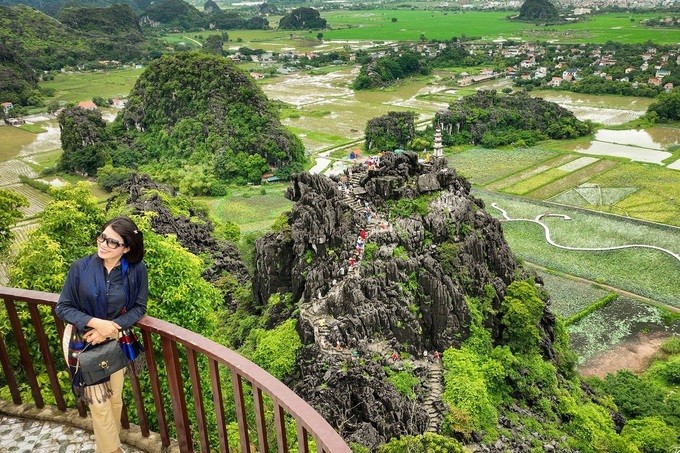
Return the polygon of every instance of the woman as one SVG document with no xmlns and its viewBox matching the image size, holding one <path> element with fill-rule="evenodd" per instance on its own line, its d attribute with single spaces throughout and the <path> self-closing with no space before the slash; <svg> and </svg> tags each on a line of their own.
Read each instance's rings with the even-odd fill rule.
<svg viewBox="0 0 680 453">
<path fill-rule="evenodd" d="M 118 339 L 120 330 L 128 329 L 145 314 L 148 294 L 148 282 L 146 265 L 142 260 L 144 256 L 143 236 L 133 221 L 125 217 L 119 217 L 107 222 L 97 237 L 98 251 L 93 254 L 78 260 L 71 266 L 56 307 L 56 315 L 67 323 L 63 341 L 64 352 L 72 376 L 74 393 L 88 403 L 92 417 L 96 446 L 99 453 L 122 452 L 120 438 L 122 402 L 122 391 L 125 369 L 116 372 L 107 378 L 92 385 L 83 386 L 76 366 L 78 353 L 88 344 L 95 345 L 111 339 Z M 125 350 L 133 364 L 143 357 L 139 343 L 134 341 L 132 345 Z"/>
</svg>

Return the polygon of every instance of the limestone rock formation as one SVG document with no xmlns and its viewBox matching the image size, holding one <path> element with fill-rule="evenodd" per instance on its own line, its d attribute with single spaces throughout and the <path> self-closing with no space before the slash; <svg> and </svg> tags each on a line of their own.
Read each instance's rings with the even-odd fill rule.
<svg viewBox="0 0 680 453">
<path fill-rule="evenodd" d="M 334 178 L 304 173 L 294 176 L 286 196 L 296 203 L 283 230 L 266 235 L 256 243 L 256 269 L 253 284 L 256 304 L 263 308 L 273 293 L 290 293 L 299 311 L 298 330 L 305 345 L 298 358 L 299 375 L 290 377 L 288 384 L 327 418 L 345 438 L 373 448 L 393 436 L 435 431 L 441 423 L 441 368 L 434 355 L 450 347 L 458 347 L 469 335 L 471 317 L 465 298 L 491 296 L 493 308 L 498 309 L 507 287 L 521 271 L 502 235 L 500 223 L 484 210 L 484 203 L 470 194 L 470 184 L 438 158 L 429 163 L 419 162 L 416 153 L 387 153 Z M 388 377 L 405 369 L 418 378 L 412 399 L 397 390 Z M 492 317 L 485 322 L 495 339 L 500 337 L 498 321 Z M 281 313 L 281 319 L 271 319 L 274 325 L 292 314 Z M 546 347 L 549 352 L 551 335 L 546 334 Z M 553 320 L 545 318 L 545 331 Z"/>
<path fill-rule="evenodd" d="M 168 186 L 156 183 L 147 175 L 135 175 L 131 180 L 119 189 L 118 195 L 126 198 L 123 202 L 132 206 L 134 210 L 139 213 L 152 211 L 156 214 L 151 218 L 151 226 L 155 232 L 161 234 L 174 234 L 185 249 L 195 254 L 209 254 L 212 259 L 212 265 L 205 271 L 204 278 L 213 283 L 226 273 L 230 274 L 241 284 L 248 283 L 250 275 L 236 246 L 226 241 L 219 241 L 214 236 L 214 226 L 202 211 L 190 207 L 190 217 L 173 214 L 170 208 L 164 200 L 162 194 L 171 197 L 175 196 L 173 189 Z M 225 303 L 230 307 L 232 302 L 229 294 L 225 294 Z M 110 203 L 115 203 L 118 198 L 114 198 Z"/>
</svg>

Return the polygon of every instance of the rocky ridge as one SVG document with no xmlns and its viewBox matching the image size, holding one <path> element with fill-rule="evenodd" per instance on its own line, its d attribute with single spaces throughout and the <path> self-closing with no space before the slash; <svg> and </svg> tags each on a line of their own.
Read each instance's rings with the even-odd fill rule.
<svg viewBox="0 0 680 453">
<path fill-rule="evenodd" d="M 288 383 L 336 427 L 345 438 L 373 448 L 395 436 L 439 430 L 445 407 L 441 400 L 443 368 L 433 352 L 459 346 L 470 334 L 471 317 L 466 297 L 491 297 L 492 309 L 498 309 L 506 288 L 521 273 L 502 235 L 499 222 L 484 211 L 484 203 L 470 194 L 470 185 L 439 158 L 424 164 L 412 153 L 387 153 L 367 165 L 358 165 L 343 175 L 332 179 L 319 175 L 295 174 L 286 196 L 296 203 L 283 230 L 268 234 L 256 243 L 256 269 L 253 286 L 257 306 L 264 307 L 273 293 L 289 294 L 294 308 L 269 315 L 274 325 L 298 313 L 298 329 L 304 345 L 298 357 L 299 374 L 290 378 Z M 411 395 L 397 390 L 389 377 L 405 371 L 417 379 Z M 493 316 L 484 320 L 495 339 L 500 337 L 500 326 Z M 550 319 L 546 319 L 545 333 L 550 331 Z M 550 335 L 546 335 L 546 347 L 549 351 Z"/>
</svg>

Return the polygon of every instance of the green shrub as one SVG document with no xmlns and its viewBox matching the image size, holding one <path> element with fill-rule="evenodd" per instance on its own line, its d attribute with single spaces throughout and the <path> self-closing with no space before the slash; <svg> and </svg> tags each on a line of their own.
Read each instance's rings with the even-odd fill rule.
<svg viewBox="0 0 680 453">
<path fill-rule="evenodd" d="M 496 424 L 498 415 L 496 408 L 489 395 L 484 375 L 481 369 L 479 357 L 473 352 L 464 348 L 460 350 L 450 348 L 444 352 L 443 356 L 445 388 L 442 398 L 446 404 L 466 411 L 470 415 L 473 429 L 486 431 L 493 430 Z"/>
<path fill-rule="evenodd" d="M 288 374 L 293 371 L 298 350 L 302 345 L 300 338 L 295 328 L 295 319 L 290 319 L 285 322 L 274 329 L 267 331 L 260 329 L 254 329 L 253 332 L 257 337 L 257 343 L 252 357 L 253 361 L 279 379 L 281 379 Z"/>
<path fill-rule="evenodd" d="M 672 338 L 668 340 L 661 346 L 662 351 L 668 354 L 680 354 L 680 338 Z"/>
<path fill-rule="evenodd" d="M 504 341 L 514 353 L 534 353 L 540 351 L 540 336 L 538 325 L 543 315 L 544 303 L 538 296 L 535 286 L 525 281 L 516 281 L 508 286 L 506 295 L 501 305 L 502 315 L 501 322 L 505 328 L 502 337 Z"/>
<path fill-rule="evenodd" d="M 393 439 L 388 443 L 383 445 L 378 449 L 378 453 L 464 453 L 465 451 L 461 445 L 453 439 L 433 433 L 425 433 L 425 434 L 414 436 L 403 436 L 397 439 Z"/>
<path fill-rule="evenodd" d="M 399 393 L 411 399 L 415 397 L 414 389 L 420 382 L 418 378 L 414 376 L 410 373 L 406 371 L 400 371 L 390 375 L 387 380 L 392 383 Z"/>
<path fill-rule="evenodd" d="M 678 439 L 678 432 L 667 425 L 664 421 L 657 417 L 646 417 L 641 419 L 631 420 L 625 425 L 621 433 L 622 437 L 637 446 L 642 453 L 666 453 L 672 451 L 671 447 L 675 445 Z"/>
<path fill-rule="evenodd" d="M 608 392 L 613 398 L 615 403 L 624 417 L 631 419 L 662 414 L 664 410 L 664 391 L 659 385 L 653 382 L 641 379 L 629 371 L 622 370 L 614 374 L 609 374 L 605 379 L 603 383 L 604 390 Z"/>
</svg>

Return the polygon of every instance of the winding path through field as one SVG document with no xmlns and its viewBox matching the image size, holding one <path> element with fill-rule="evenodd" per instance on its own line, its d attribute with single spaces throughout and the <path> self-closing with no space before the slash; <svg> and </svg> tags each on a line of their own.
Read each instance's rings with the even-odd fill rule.
<svg viewBox="0 0 680 453">
<path fill-rule="evenodd" d="M 562 214 L 541 213 L 533 219 L 519 218 L 516 219 L 510 218 L 506 211 L 499 207 L 495 202 L 490 205 L 496 210 L 500 211 L 504 219 L 500 221 L 522 221 L 535 223 L 539 225 L 544 229 L 546 241 L 553 246 L 561 249 L 573 251 L 607 251 L 624 249 L 629 248 L 647 248 L 657 250 L 662 252 L 668 254 L 680 262 L 680 254 L 661 247 L 645 244 L 634 244 L 595 248 L 597 247 L 578 247 L 566 246 L 555 243 L 551 237 L 549 227 L 540 220 L 544 217 L 559 217 L 565 220 L 572 220 L 569 216 Z"/>
</svg>

